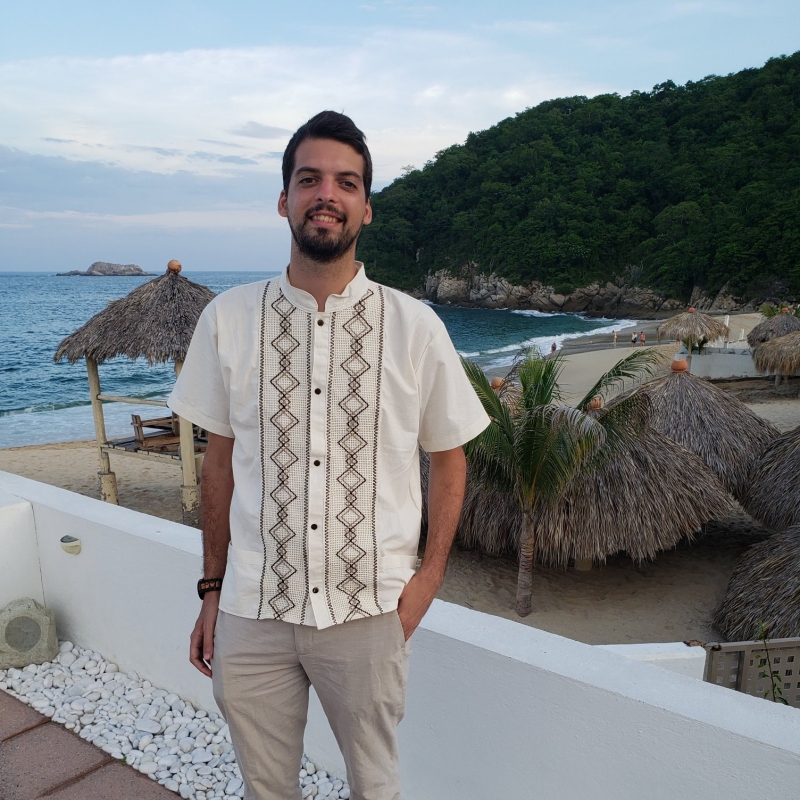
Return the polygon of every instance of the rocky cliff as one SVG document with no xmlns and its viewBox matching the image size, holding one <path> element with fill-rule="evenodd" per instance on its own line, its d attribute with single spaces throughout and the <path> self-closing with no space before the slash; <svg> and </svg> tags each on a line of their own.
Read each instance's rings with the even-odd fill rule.
<svg viewBox="0 0 800 800">
<path fill-rule="evenodd" d="M 124 265 L 98 261 L 93 263 L 86 271 L 74 270 L 63 273 L 57 273 L 57 276 L 148 276 L 153 274 L 144 271 L 139 266 L 132 264 Z"/>
<path fill-rule="evenodd" d="M 443 269 L 427 276 L 423 297 L 432 302 L 486 308 L 532 309 L 544 312 L 581 312 L 593 317 L 648 319 L 666 318 L 684 309 L 685 304 L 651 289 L 628 285 L 623 282 L 601 284 L 595 283 L 574 290 L 567 295 L 555 293 L 553 287 L 534 282 L 525 286 L 513 285 L 501 277 L 479 273 L 468 267 L 455 274 Z M 727 312 L 751 309 L 740 300 L 729 294 L 726 286 L 719 294 L 710 297 L 696 289 L 693 295 L 697 309 L 713 312 Z"/>
</svg>

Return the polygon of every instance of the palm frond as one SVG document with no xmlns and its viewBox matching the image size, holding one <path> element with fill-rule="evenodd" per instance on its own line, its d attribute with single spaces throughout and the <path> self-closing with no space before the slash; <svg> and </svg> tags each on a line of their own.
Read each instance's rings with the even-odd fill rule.
<svg viewBox="0 0 800 800">
<path fill-rule="evenodd" d="M 535 352 L 531 352 L 518 366 L 517 373 L 522 392 L 522 403 L 525 408 L 531 408 L 559 401 L 562 397 L 559 385 L 559 379 L 564 366 L 564 359 L 559 355 L 543 358 Z"/>
<path fill-rule="evenodd" d="M 613 457 L 621 450 L 628 449 L 644 432 L 650 423 L 652 415 L 652 405 L 648 396 L 640 392 L 634 392 L 616 403 L 612 406 L 596 413 L 597 422 L 603 427 L 606 437 L 603 447 L 598 451 L 597 455 L 602 458 Z"/>
<path fill-rule="evenodd" d="M 519 493 L 530 508 L 557 500 L 564 487 L 574 474 L 583 459 L 595 453 L 605 440 L 605 432 L 597 422 L 579 410 L 568 406 L 547 405 L 526 410 L 517 427 L 515 442 L 515 457 L 520 480 Z"/>
<path fill-rule="evenodd" d="M 665 360 L 665 356 L 660 351 L 640 349 L 633 352 L 620 361 L 600 377 L 595 384 L 577 405 L 577 407 L 584 410 L 595 396 L 604 396 L 610 390 L 616 388 L 623 388 L 626 380 L 635 380 L 651 376 L 657 367 Z"/>
<path fill-rule="evenodd" d="M 508 404 L 493 390 L 487 377 L 481 368 L 472 361 L 462 358 L 461 362 L 467 376 L 484 408 L 488 416 L 499 424 L 509 438 L 513 436 L 513 423 L 511 419 L 511 414 Z"/>
</svg>

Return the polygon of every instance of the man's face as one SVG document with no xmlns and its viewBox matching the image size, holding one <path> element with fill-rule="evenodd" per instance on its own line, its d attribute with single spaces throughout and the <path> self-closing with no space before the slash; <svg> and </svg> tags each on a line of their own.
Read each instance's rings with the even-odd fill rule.
<svg viewBox="0 0 800 800">
<path fill-rule="evenodd" d="M 366 198 L 363 177 L 364 162 L 362 156 L 348 145 L 329 139 L 306 139 L 297 148 L 288 192 L 282 191 L 278 206 L 279 213 L 287 219 L 294 239 L 301 253 L 315 261 L 328 264 L 346 254 L 355 243 L 363 225 L 371 223 L 372 215 L 371 206 Z"/>
</svg>

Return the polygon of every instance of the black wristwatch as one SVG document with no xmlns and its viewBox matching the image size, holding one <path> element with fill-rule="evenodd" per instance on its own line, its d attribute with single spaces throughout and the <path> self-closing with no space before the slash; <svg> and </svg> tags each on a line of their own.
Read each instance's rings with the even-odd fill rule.
<svg viewBox="0 0 800 800">
<path fill-rule="evenodd" d="M 201 601 L 207 592 L 217 591 L 221 591 L 223 579 L 221 578 L 201 578 L 197 583 L 197 591 Z"/>
</svg>

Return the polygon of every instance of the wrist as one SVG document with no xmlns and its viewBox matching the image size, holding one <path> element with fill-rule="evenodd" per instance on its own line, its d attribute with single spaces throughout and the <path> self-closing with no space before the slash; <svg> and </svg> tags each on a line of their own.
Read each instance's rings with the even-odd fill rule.
<svg viewBox="0 0 800 800">
<path fill-rule="evenodd" d="M 444 581 L 445 569 L 432 565 L 427 565 L 423 562 L 416 574 L 418 579 L 438 589 Z"/>
<path fill-rule="evenodd" d="M 217 578 L 201 578 L 197 583 L 197 589 L 198 595 L 202 601 L 210 594 L 215 594 L 218 598 L 222 587 L 223 578 L 219 577 Z"/>
</svg>

